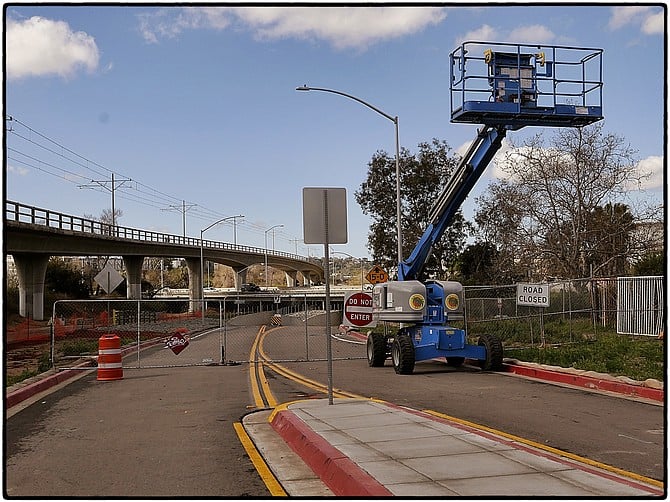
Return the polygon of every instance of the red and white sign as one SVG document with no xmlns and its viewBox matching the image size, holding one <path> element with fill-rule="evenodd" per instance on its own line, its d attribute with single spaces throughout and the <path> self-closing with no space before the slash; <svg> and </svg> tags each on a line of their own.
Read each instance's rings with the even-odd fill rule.
<svg viewBox="0 0 670 502">
<path fill-rule="evenodd" d="M 343 322 L 344 325 L 358 327 L 374 327 L 372 311 L 372 298 L 371 294 L 362 292 L 349 292 L 345 298 Z"/>
<path fill-rule="evenodd" d="M 171 349 L 176 356 L 189 345 L 189 339 L 188 335 L 183 332 L 177 331 L 172 336 L 165 340 L 165 346 Z"/>
</svg>

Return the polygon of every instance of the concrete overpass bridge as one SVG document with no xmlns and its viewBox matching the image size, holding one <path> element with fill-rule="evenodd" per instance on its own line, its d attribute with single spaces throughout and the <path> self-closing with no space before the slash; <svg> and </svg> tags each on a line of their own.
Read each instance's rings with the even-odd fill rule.
<svg viewBox="0 0 670 502">
<path fill-rule="evenodd" d="M 19 280 L 19 314 L 38 320 L 44 319 L 44 284 L 47 265 L 51 256 L 122 256 L 127 284 L 127 297 L 132 300 L 141 298 L 142 265 L 145 257 L 185 258 L 189 279 L 189 299 L 202 300 L 201 249 L 204 260 L 210 261 L 229 266 L 235 271 L 235 286 L 237 290 L 246 280 L 246 272 L 249 266 L 256 264 L 264 264 L 267 258 L 267 265 L 285 272 L 287 286 L 295 286 L 301 274 L 303 285 L 323 280 L 324 271 L 322 267 L 299 255 L 246 246 L 168 234 L 112 225 L 10 201 L 5 201 L 4 224 L 4 252 L 13 256 Z"/>
</svg>

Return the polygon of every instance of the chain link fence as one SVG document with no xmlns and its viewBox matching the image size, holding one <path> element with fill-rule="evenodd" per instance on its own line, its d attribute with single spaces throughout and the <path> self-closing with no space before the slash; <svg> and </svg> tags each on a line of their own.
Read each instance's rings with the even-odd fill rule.
<svg viewBox="0 0 670 502">
<path fill-rule="evenodd" d="M 249 362 L 260 357 L 253 345 L 261 325 L 266 325 L 268 333 L 261 346 L 274 361 L 306 361 L 326 359 L 325 308 L 323 295 L 254 293 L 246 295 L 234 294 L 200 302 L 186 299 L 56 301 L 50 321 L 39 323 L 28 319 L 7 329 L 6 375 L 14 375 L 29 367 L 65 369 L 86 362 L 93 364 L 97 358 L 99 338 L 107 334 L 119 335 L 124 352 L 124 367 L 212 365 Z M 473 341 L 478 335 L 489 333 L 500 337 L 506 349 L 543 345 L 555 345 L 591 340 L 603 333 L 661 336 L 665 325 L 665 277 L 605 278 L 558 281 L 549 284 L 550 307 L 517 306 L 516 286 L 469 286 L 465 288 L 466 317 L 463 322 Z M 351 333 L 339 340 L 333 358 L 365 358 L 365 345 Z M 331 327 L 335 333 L 342 318 L 344 296 L 333 296 L 331 300 Z M 189 348 L 177 354 L 165 343 L 180 331 L 187 334 Z"/>
<path fill-rule="evenodd" d="M 519 346 L 570 343 L 594 337 L 603 332 L 639 335 L 658 336 L 662 333 L 665 320 L 665 304 L 663 300 L 664 277 L 648 277 L 644 278 L 593 278 L 559 281 L 548 284 L 550 293 L 549 307 L 518 306 L 516 297 L 517 285 L 497 286 L 465 286 L 466 324 L 469 334 L 493 333 L 502 339 L 506 347 Z"/>
<path fill-rule="evenodd" d="M 99 339 L 104 335 L 115 335 L 120 338 L 124 356 L 124 368 L 187 366 L 245 363 L 259 358 L 254 343 L 260 326 L 277 327 L 292 327 L 282 336 L 266 336 L 263 347 L 276 360 L 277 354 L 283 360 L 297 361 L 324 360 L 326 356 L 324 300 L 303 295 L 267 295 L 251 294 L 196 301 L 187 299 L 133 300 L 67 300 L 54 302 L 51 326 L 50 358 L 55 369 L 73 368 L 85 361 L 96 361 Z M 331 303 L 331 324 L 335 332 L 341 320 L 342 299 L 335 298 Z M 363 350 L 353 357 L 365 358 Z"/>
</svg>

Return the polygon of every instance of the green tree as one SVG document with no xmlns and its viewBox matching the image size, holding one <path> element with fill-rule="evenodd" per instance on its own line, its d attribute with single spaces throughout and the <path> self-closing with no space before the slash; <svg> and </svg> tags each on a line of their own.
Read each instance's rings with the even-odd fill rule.
<svg viewBox="0 0 670 502">
<path fill-rule="evenodd" d="M 400 156 L 400 172 L 403 258 L 407 258 L 419 240 L 428 225 L 432 201 L 436 200 L 457 165 L 459 160 L 445 141 L 433 139 L 431 143 L 423 142 L 418 145 L 418 153 L 414 154 L 403 147 Z M 373 217 L 367 242 L 375 263 L 390 271 L 397 270 L 396 192 L 395 159 L 383 151 L 377 151 L 368 165 L 367 178 L 354 195 L 364 214 Z M 431 257 L 427 261 L 423 274 L 445 279 L 450 266 L 465 243 L 463 218 L 460 212 L 453 219 L 452 223 L 440 241 L 434 244 Z"/>
<path fill-rule="evenodd" d="M 84 299 L 88 298 L 91 292 L 86 280 L 83 276 L 81 270 L 76 269 L 68 262 L 63 261 L 61 258 L 51 257 L 48 263 L 45 278 L 45 288 L 47 292 L 63 294 L 73 299 Z"/>
<path fill-rule="evenodd" d="M 608 220 L 606 207 L 625 198 L 632 183 L 639 182 L 649 174 L 638 172 L 634 150 L 619 136 L 604 132 L 602 122 L 586 127 L 561 129 L 545 143 L 545 138 L 541 133 L 533 136 L 520 145 L 511 144 L 511 148 L 499 164 L 506 178 L 491 185 L 487 193 L 479 199 L 482 207 L 474 219 L 485 228 L 479 229 L 492 243 L 491 234 L 504 232 L 506 239 L 504 252 L 513 253 L 523 249 L 523 254 L 509 257 L 509 259 L 522 263 L 536 276 L 587 277 L 592 264 L 599 260 L 598 265 L 615 267 L 612 246 L 629 258 L 634 252 L 628 245 L 632 241 L 623 239 L 605 239 L 603 233 L 594 232 L 594 225 L 605 224 L 611 230 L 613 225 L 629 220 L 622 208 L 615 211 L 616 217 Z M 496 228 L 500 221 L 507 222 L 503 228 Z"/>
<path fill-rule="evenodd" d="M 665 274 L 666 268 L 665 255 L 661 252 L 652 252 L 645 255 L 643 258 L 633 265 L 632 270 L 632 274 L 635 276 L 659 276 Z"/>
<path fill-rule="evenodd" d="M 487 242 L 477 242 L 467 246 L 459 256 L 457 267 L 459 274 L 459 282 L 470 285 L 496 283 L 492 278 L 496 276 L 495 264 L 499 253 L 493 243 Z"/>
<path fill-rule="evenodd" d="M 604 206 L 596 207 L 590 214 L 586 231 L 584 247 L 587 254 L 587 265 L 592 268 L 592 273 L 597 276 L 614 276 L 627 274 L 629 270 L 629 258 L 635 245 L 633 238 L 633 232 L 635 228 L 635 221 L 630 209 L 626 204 L 618 203 L 613 204 L 609 203 Z"/>
</svg>

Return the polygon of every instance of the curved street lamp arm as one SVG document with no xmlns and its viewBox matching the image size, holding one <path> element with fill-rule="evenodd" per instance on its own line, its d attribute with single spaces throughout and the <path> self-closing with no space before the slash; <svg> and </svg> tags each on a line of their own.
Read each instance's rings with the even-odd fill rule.
<svg viewBox="0 0 670 502">
<path fill-rule="evenodd" d="M 231 216 L 220 219 L 206 227 L 205 229 L 201 230 L 201 235 L 206 231 L 216 225 L 224 221 L 231 219 L 244 217 L 244 215 L 234 215 L 236 216 Z"/>
<path fill-rule="evenodd" d="M 296 87 L 296 91 L 318 91 L 327 92 L 343 96 L 358 102 L 369 108 L 393 122 L 395 126 L 396 158 L 395 160 L 396 168 L 396 215 L 397 237 L 397 256 L 399 267 L 402 260 L 402 224 L 400 180 L 400 168 L 399 123 L 398 116 L 392 117 L 371 104 L 355 96 L 339 91 L 332 89 L 315 87 L 303 86 Z"/>
<path fill-rule="evenodd" d="M 397 124 L 398 116 L 394 117 L 384 112 L 378 108 L 371 104 L 355 96 L 339 91 L 331 89 L 314 87 L 310 87 L 305 85 L 305 86 L 296 87 L 296 91 L 310 91 L 312 90 L 317 91 L 328 92 L 346 97 L 360 103 L 385 117 L 391 121 Z"/>
</svg>

